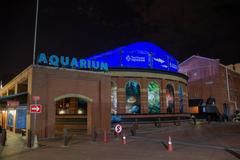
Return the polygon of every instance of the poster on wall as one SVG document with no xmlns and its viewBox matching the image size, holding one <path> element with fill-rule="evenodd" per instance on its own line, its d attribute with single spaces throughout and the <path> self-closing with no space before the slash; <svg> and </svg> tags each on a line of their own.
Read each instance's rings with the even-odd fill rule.
<svg viewBox="0 0 240 160">
<path fill-rule="evenodd" d="M 179 87 L 179 97 L 180 109 L 180 113 L 183 113 L 183 89 L 181 85 Z"/>
<path fill-rule="evenodd" d="M 13 127 L 14 113 L 16 111 L 12 110 L 8 110 L 7 117 L 7 126 L 12 127 Z"/>
<path fill-rule="evenodd" d="M 111 93 L 111 114 L 117 114 L 117 87 L 116 86 L 112 86 Z"/>
<path fill-rule="evenodd" d="M 173 89 L 171 85 L 167 85 L 166 94 L 167 109 L 168 114 L 169 113 L 173 113 L 174 111 L 174 94 Z"/>
<path fill-rule="evenodd" d="M 148 86 L 148 112 L 151 114 L 155 114 L 160 113 L 160 102 L 159 89 L 159 85 L 155 82 L 151 82 Z"/>
<path fill-rule="evenodd" d="M 140 87 L 138 83 L 134 81 L 129 81 L 126 86 L 126 113 L 135 114 L 139 114 L 140 112 Z"/>
<path fill-rule="evenodd" d="M 17 109 L 16 110 L 16 127 L 17 129 L 21 129 L 26 128 L 26 121 L 27 109 L 25 108 L 19 108 Z"/>
</svg>

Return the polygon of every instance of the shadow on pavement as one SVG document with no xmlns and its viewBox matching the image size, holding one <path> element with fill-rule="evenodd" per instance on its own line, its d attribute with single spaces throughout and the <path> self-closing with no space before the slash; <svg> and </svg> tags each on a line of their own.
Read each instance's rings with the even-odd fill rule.
<svg viewBox="0 0 240 160">
<path fill-rule="evenodd" d="M 239 159 L 240 159 L 240 154 L 234 151 L 229 149 L 225 149 L 225 151 L 231 154 Z"/>
<path fill-rule="evenodd" d="M 167 151 L 168 147 L 167 144 L 165 142 L 161 142 L 161 143 L 166 149 Z"/>
</svg>

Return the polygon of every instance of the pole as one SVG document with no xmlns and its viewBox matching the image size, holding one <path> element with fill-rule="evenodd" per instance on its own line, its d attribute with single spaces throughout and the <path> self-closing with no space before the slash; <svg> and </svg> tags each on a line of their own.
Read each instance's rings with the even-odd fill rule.
<svg viewBox="0 0 240 160">
<path fill-rule="evenodd" d="M 228 72 L 227 67 L 225 65 L 225 69 L 226 83 L 227 91 L 228 101 L 230 101 L 230 96 L 229 89 L 229 85 Z"/>
<path fill-rule="evenodd" d="M 36 135 L 36 113 L 34 113 L 34 135 Z"/>
<path fill-rule="evenodd" d="M 37 0 L 36 4 L 37 2 L 36 7 L 36 11 L 35 24 L 34 39 L 33 54 L 33 64 L 35 64 L 36 49 L 37 34 L 38 22 L 38 16 L 39 4 L 39 0 Z"/>
<path fill-rule="evenodd" d="M 32 130 L 28 129 L 28 134 L 27 147 L 30 147 L 31 149 L 32 145 Z"/>
<path fill-rule="evenodd" d="M 36 135 L 36 113 L 34 113 L 34 135 Z M 36 100 L 33 101 L 35 102 L 33 103 L 38 104 L 38 101 Z"/>
<path fill-rule="evenodd" d="M 34 143 L 32 147 L 33 148 L 38 148 L 38 142 L 36 128 L 36 114 L 38 113 L 34 113 Z M 35 104 L 38 104 L 37 100 L 35 100 Z"/>
</svg>

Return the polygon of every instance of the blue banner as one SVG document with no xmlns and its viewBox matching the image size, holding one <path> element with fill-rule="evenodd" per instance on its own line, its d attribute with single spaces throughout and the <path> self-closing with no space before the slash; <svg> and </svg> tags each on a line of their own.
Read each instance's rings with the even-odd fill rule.
<svg viewBox="0 0 240 160">
<path fill-rule="evenodd" d="M 16 111 L 16 128 L 19 129 L 26 128 L 26 121 L 27 109 L 25 108 L 17 108 Z"/>
<path fill-rule="evenodd" d="M 153 67 L 154 69 L 167 70 L 169 70 L 168 59 L 169 58 L 165 55 L 163 55 L 159 56 L 155 55 L 152 57 L 152 61 Z"/>
<path fill-rule="evenodd" d="M 148 52 L 144 51 L 137 50 L 134 50 L 130 51 L 124 51 L 122 54 L 122 63 L 123 67 L 138 68 L 147 68 L 149 67 L 148 58 Z"/>
</svg>

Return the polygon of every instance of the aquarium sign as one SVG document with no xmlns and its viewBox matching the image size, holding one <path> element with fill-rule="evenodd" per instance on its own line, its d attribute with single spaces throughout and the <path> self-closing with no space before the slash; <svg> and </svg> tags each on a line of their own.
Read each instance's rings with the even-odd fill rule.
<svg viewBox="0 0 240 160">
<path fill-rule="evenodd" d="M 69 68 L 76 69 L 96 70 L 100 71 L 104 71 L 104 72 L 108 71 L 108 63 L 94 60 L 86 59 L 81 59 L 74 57 L 71 58 L 67 56 L 62 56 L 52 55 L 48 56 L 44 53 L 40 53 L 37 59 L 37 64 L 43 65 L 47 65 L 55 67 Z"/>
</svg>

